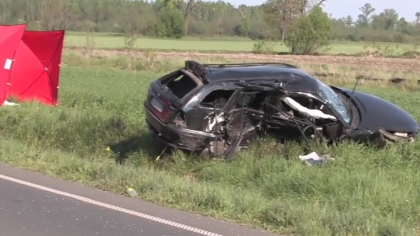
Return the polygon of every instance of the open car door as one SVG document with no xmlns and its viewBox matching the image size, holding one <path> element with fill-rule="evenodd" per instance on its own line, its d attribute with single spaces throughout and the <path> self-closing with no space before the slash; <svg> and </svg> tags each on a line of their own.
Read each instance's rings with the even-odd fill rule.
<svg viewBox="0 0 420 236">
<path fill-rule="evenodd" d="M 235 100 L 230 101 L 229 106 L 226 106 L 224 111 L 227 118 L 226 123 L 226 131 L 230 145 L 226 151 L 225 156 L 227 159 L 231 159 L 236 151 L 242 146 L 248 146 L 248 143 L 257 137 L 261 122 L 262 119 L 255 118 L 250 116 L 255 115 L 263 117 L 264 115 L 260 114 L 256 114 L 251 112 L 250 105 L 258 94 L 264 94 L 271 91 L 273 89 L 268 87 L 242 84 L 242 88 L 235 97 Z"/>
</svg>

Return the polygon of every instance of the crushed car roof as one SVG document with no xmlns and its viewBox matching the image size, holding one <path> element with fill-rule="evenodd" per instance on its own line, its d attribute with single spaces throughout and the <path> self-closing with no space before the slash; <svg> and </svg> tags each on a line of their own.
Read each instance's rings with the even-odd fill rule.
<svg viewBox="0 0 420 236">
<path fill-rule="evenodd" d="M 277 80 L 280 82 L 288 83 L 288 88 L 289 90 L 313 92 L 317 93 L 319 85 L 317 79 L 306 72 L 292 65 L 284 63 L 251 63 L 229 64 L 200 64 L 194 61 L 186 61 L 186 68 L 190 69 L 196 75 L 200 77 L 208 83 L 219 82 L 257 82 L 263 80 Z"/>
<path fill-rule="evenodd" d="M 305 77 L 310 76 L 300 70 L 295 68 L 288 68 L 276 66 L 268 65 L 264 65 L 260 66 L 253 66 L 216 68 L 207 68 L 208 74 L 206 78 L 209 82 L 236 79 L 240 80 L 259 79 L 265 79 L 272 78 L 274 79 L 287 76 L 290 77 Z"/>
</svg>

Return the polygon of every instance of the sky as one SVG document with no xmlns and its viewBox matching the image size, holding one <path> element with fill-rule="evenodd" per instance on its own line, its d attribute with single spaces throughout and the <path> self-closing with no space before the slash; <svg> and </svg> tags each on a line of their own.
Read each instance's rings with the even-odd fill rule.
<svg viewBox="0 0 420 236">
<path fill-rule="evenodd" d="M 360 13 L 361 13 L 359 9 L 361 7 L 366 3 L 370 3 L 376 10 L 378 14 L 387 8 L 392 8 L 396 10 L 400 17 L 404 17 L 408 21 L 413 21 L 416 19 L 415 14 L 416 12 L 420 12 L 420 0 L 326 0 L 324 4 L 324 11 L 325 11 L 332 15 L 333 18 L 338 18 L 345 17 L 351 15 L 355 20 Z M 267 1 L 265 0 L 226 0 L 236 6 L 241 4 L 250 5 L 259 5 Z"/>
</svg>

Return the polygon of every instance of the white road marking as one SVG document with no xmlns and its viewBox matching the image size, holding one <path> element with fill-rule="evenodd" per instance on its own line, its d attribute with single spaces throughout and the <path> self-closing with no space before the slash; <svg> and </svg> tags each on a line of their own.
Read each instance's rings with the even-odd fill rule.
<svg viewBox="0 0 420 236">
<path fill-rule="evenodd" d="M 91 199 L 77 195 L 57 190 L 43 186 L 21 180 L 3 175 L 0 174 L 0 179 L 2 179 L 17 183 L 31 187 L 41 190 L 75 199 L 83 202 L 88 203 L 102 207 L 117 211 L 156 222 L 189 231 L 199 234 L 209 236 L 224 236 L 219 234 L 218 234 L 186 225 L 179 223 L 167 220 L 161 218 L 130 210 L 116 206 L 101 202 Z"/>
</svg>

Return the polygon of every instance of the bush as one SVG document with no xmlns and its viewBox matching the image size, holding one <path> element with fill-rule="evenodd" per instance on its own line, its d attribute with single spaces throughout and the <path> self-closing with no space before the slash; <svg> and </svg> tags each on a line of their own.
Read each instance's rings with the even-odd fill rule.
<svg viewBox="0 0 420 236">
<path fill-rule="evenodd" d="M 271 41 L 257 41 L 259 42 L 255 42 L 253 46 L 252 52 L 256 54 L 274 54 L 276 43 L 277 42 Z"/>
<path fill-rule="evenodd" d="M 169 38 L 175 38 L 180 39 L 184 34 L 184 30 L 185 22 L 183 17 L 178 11 L 171 9 L 165 9 L 160 12 L 157 16 L 157 21 L 152 24 L 145 29 L 145 35 L 158 37 Z"/>
<path fill-rule="evenodd" d="M 288 36 L 285 41 L 285 45 L 290 48 L 292 54 L 313 54 L 322 48 L 329 45 L 333 35 L 331 22 L 327 14 L 323 11 L 321 7 L 316 7 L 307 15 L 302 15 L 295 23 L 292 27 L 290 32 Z"/>
</svg>

